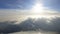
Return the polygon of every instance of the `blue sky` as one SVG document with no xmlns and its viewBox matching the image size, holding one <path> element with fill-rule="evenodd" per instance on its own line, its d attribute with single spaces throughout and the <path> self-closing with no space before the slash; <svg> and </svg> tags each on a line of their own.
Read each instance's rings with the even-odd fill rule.
<svg viewBox="0 0 60 34">
<path fill-rule="evenodd" d="M 33 5 L 34 1 L 35 0 L 0 0 L 0 9 L 28 9 Z"/>
<path fill-rule="evenodd" d="M 60 11 L 60 0 L 44 0 L 41 2 L 45 5 L 43 6 L 50 8 L 48 9 L 53 9 L 59 11 Z"/>
<path fill-rule="evenodd" d="M 35 0 L 0 0 L 0 9 L 28 9 L 32 8 L 33 4 L 34 6 Z M 44 7 L 48 7 L 49 9 L 53 9 L 59 11 L 60 11 L 60 0 L 42 0 L 42 5 L 43 3 Z"/>
</svg>

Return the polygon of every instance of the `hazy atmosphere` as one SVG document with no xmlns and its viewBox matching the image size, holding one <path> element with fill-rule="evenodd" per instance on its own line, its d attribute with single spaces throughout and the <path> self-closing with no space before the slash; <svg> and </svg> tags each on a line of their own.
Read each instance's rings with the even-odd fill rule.
<svg viewBox="0 0 60 34">
<path fill-rule="evenodd" d="M 0 0 L 0 34 L 60 34 L 60 0 Z"/>
</svg>

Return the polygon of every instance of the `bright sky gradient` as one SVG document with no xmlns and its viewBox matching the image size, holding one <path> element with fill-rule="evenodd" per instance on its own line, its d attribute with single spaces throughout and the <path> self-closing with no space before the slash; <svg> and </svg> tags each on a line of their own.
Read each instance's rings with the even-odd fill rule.
<svg viewBox="0 0 60 34">
<path fill-rule="evenodd" d="M 0 9 L 27 9 L 32 7 L 36 2 L 36 0 L 0 0 Z M 44 5 L 42 6 L 49 8 L 49 9 L 60 10 L 60 0 L 37 0 L 39 1 Z"/>
<path fill-rule="evenodd" d="M 39 16 L 42 15 L 50 15 L 48 16 L 54 15 L 59 16 L 60 14 L 60 0 L 0 0 L 0 21 L 5 20 L 10 20 L 8 19 L 16 20 L 14 19 L 18 20 L 24 18 L 24 16 L 26 16 L 30 15 L 31 18 L 31 15 L 39 15 Z M 40 6 L 39 7 L 39 5 L 40 5 Z M 43 11 L 42 12 L 42 10 L 43 10 Z M 22 16 L 23 16 L 23 17 L 22 18 Z M 33 17 L 34 16 L 32 16 L 32 17 Z M 37 16 L 35 16 L 35 17 L 36 17 Z"/>
</svg>

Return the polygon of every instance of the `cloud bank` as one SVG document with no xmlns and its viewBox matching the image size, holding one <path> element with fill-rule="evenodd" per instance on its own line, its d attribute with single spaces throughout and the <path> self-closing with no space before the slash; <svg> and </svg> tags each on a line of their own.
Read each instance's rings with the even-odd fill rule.
<svg viewBox="0 0 60 34">
<path fill-rule="evenodd" d="M 40 18 L 36 19 L 28 18 L 27 20 L 23 21 L 19 24 L 14 24 L 18 21 L 10 21 L 0 22 L 0 33 L 10 33 L 23 31 L 41 31 L 41 30 L 43 31 L 47 31 L 58 32 L 59 34 L 60 30 L 60 17 L 56 17 L 54 18 L 53 18 L 50 20 L 46 18 Z"/>
</svg>

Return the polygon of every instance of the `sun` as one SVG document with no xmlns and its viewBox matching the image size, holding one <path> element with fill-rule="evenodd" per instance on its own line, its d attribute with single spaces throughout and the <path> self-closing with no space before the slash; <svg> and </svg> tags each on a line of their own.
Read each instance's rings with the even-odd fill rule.
<svg viewBox="0 0 60 34">
<path fill-rule="evenodd" d="M 32 13 L 36 14 L 43 13 L 43 9 L 44 9 L 42 4 L 37 2 L 33 7 L 32 9 Z"/>
<path fill-rule="evenodd" d="M 51 16 L 49 15 L 48 14 L 49 11 L 46 11 L 44 6 L 43 5 L 43 4 L 38 1 L 33 5 L 33 6 L 30 12 L 29 11 L 30 15 L 27 17 L 36 18 L 49 18 L 50 20 Z M 47 14 L 46 15 L 46 13 L 47 13 Z"/>
</svg>

